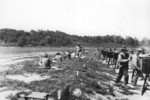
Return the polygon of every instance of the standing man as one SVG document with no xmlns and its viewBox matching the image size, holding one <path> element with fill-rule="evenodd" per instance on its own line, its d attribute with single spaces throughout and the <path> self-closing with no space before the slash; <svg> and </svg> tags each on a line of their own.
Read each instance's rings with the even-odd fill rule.
<svg viewBox="0 0 150 100">
<path fill-rule="evenodd" d="M 81 56 L 81 52 L 83 48 L 80 44 L 81 43 L 77 42 L 76 51 L 77 57 L 80 58 Z"/>
<path fill-rule="evenodd" d="M 132 77 L 133 86 L 136 86 L 137 85 L 137 81 L 141 73 L 141 65 L 139 55 L 141 52 L 140 48 L 133 56 L 132 54 L 132 61 L 131 66 L 133 69 L 133 79 Z"/>
<path fill-rule="evenodd" d="M 123 75 L 125 76 L 124 80 L 124 84 L 127 85 L 128 83 L 129 76 L 128 73 L 128 63 L 130 59 L 127 55 L 126 53 L 127 49 L 126 51 L 126 46 L 124 46 L 121 48 L 121 52 L 119 53 L 117 62 L 119 67 L 119 72 L 115 82 L 116 82 L 117 85 L 120 81 Z"/>
</svg>

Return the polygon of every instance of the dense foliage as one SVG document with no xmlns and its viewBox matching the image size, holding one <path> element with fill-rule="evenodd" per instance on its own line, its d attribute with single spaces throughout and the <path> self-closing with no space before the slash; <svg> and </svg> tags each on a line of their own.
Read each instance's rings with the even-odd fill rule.
<svg viewBox="0 0 150 100">
<path fill-rule="evenodd" d="M 34 31 L 36 30 L 31 30 L 30 32 L 22 31 L 24 30 L 6 29 L 1 29 L 0 32 L 0 45 L 7 46 L 5 45 L 12 46 L 21 46 L 19 47 L 28 46 L 71 46 L 75 44 L 77 43 L 75 42 L 80 42 L 85 45 L 90 46 L 96 45 L 100 46 L 102 44 L 110 44 L 108 45 L 117 44 L 121 44 L 132 45 L 137 46 L 139 43 L 138 39 L 130 37 L 126 37 L 125 40 L 123 37 L 114 35 L 98 36 L 84 36 L 70 35 L 60 31 L 40 30 Z"/>
</svg>

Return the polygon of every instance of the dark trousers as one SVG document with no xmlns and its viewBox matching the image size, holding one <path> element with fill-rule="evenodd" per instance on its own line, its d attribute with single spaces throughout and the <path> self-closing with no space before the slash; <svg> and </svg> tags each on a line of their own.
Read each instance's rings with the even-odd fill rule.
<svg viewBox="0 0 150 100">
<path fill-rule="evenodd" d="M 138 77 L 141 77 L 143 80 L 144 78 L 142 71 L 141 71 L 139 72 L 138 72 L 140 76 Z M 135 69 L 133 69 L 131 80 L 133 83 L 133 80 Z"/>
<path fill-rule="evenodd" d="M 126 67 L 121 67 L 119 70 L 119 72 L 115 82 L 118 83 L 119 83 L 123 75 L 125 76 L 124 81 L 125 84 L 128 84 L 129 75 L 128 74 L 128 68 Z"/>
<path fill-rule="evenodd" d="M 137 69 L 133 69 L 134 72 L 133 77 L 133 84 L 134 86 L 137 85 L 137 81 L 141 74 L 141 71 Z"/>
<path fill-rule="evenodd" d="M 133 69 L 132 73 L 131 82 L 133 82 L 134 72 L 136 70 Z"/>
</svg>

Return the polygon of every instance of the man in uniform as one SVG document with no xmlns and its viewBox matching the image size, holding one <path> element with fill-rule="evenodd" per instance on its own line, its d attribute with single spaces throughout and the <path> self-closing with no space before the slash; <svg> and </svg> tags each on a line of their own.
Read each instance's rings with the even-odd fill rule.
<svg viewBox="0 0 150 100">
<path fill-rule="evenodd" d="M 121 51 L 118 56 L 117 62 L 119 67 L 119 72 L 115 82 L 116 82 L 117 85 L 120 81 L 123 75 L 125 76 L 124 80 L 124 84 L 127 85 L 128 83 L 128 77 L 129 79 L 128 71 L 129 67 L 128 69 L 128 63 L 130 59 L 127 55 L 126 52 L 127 51 L 125 46 L 124 45 L 121 49 Z"/>
</svg>

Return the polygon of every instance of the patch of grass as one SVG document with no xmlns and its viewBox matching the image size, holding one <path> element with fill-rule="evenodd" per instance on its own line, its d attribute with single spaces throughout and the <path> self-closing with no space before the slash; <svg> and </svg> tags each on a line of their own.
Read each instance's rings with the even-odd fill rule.
<svg viewBox="0 0 150 100">
<path fill-rule="evenodd" d="M 25 61 L 15 64 L 9 65 L 10 69 L 11 70 L 4 71 L 6 72 L 2 74 L 10 75 L 14 75 L 28 73 L 34 73 L 41 74 L 46 73 L 50 70 L 39 68 L 39 63 L 38 65 L 39 62 L 37 58 L 34 60 L 29 60 Z"/>
<path fill-rule="evenodd" d="M 16 80 L 6 79 L 2 81 L 1 82 L 1 86 L 4 87 L 9 87 L 11 89 L 24 89 L 27 85 L 25 82 Z"/>
<path fill-rule="evenodd" d="M 17 69 L 12 71 L 8 71 L 7 74 L 15 74 L 32 73 L 36 73 L 41 75 L 45 74 L 51 76 L 49 79 L 47 79 L 40 81 L 34 81 L 28 84 L 24 82 L 15 80 L 6 80 L 2 82 L 3 87 L 4 86 L 7 86 L 14 89 L 29 89 L 33 91 L 40 92 L 45 92 L 50 93 L 53 91 L 52 95 L 55 99 L 56 97 L 57 90 L 65 90 L 65 89 L 69 84 L 71 88 L 70 90 L 72 90 L 75 88 L 79 88 L 81 89 L 83 93 L 81 97 L 83 98 L 75 98 L 78 100 L 87 100 L 87 99 L 84 95 L 84 93 L 94 93 L 94 91 L 101 94 L 106 95 L 112 95 L 112 92 L 113 90 L 111 86 L 110 88 L 108 84 L 100 84 L 97 82 L 109 82 L 112 78 L 112 77 L 108 75 L 104 75 L 102 72 L 110 73 L 111 75 L 115 75 L 115 73 L 111 70 L 105 70 L 109 68 L 106 65 L 102 64 L 101 64 L 97 61 L 93 61 L 88 58 L 85 58 L 80 60 L 78 59 L 69 60 L 65 60 L 62 62 L 53 64 L 62 68 L 62 70 L 51 70 L 43 69 L 39 68 L 38 61 L 38 59 L 36 59 L 32 61 L 25 61 L 21 63 L 17 64 L 19 65 L 23 65 L 23 67 L 17 70 Z M 77 71 L 79 71 L 79 75 L 75 75 L 77 74 Z M 15 65 L 12 66 L 10 66 L 15 68 Z M 97 70 L 100 73 L 96 73 Z M 112 89 L 112 91 L 108 91 L 111 90 Z M 85 63 L 85 68 L 84 66 Z M 70 99 L 73 100 L 75 99 Z"/>
</svg>

